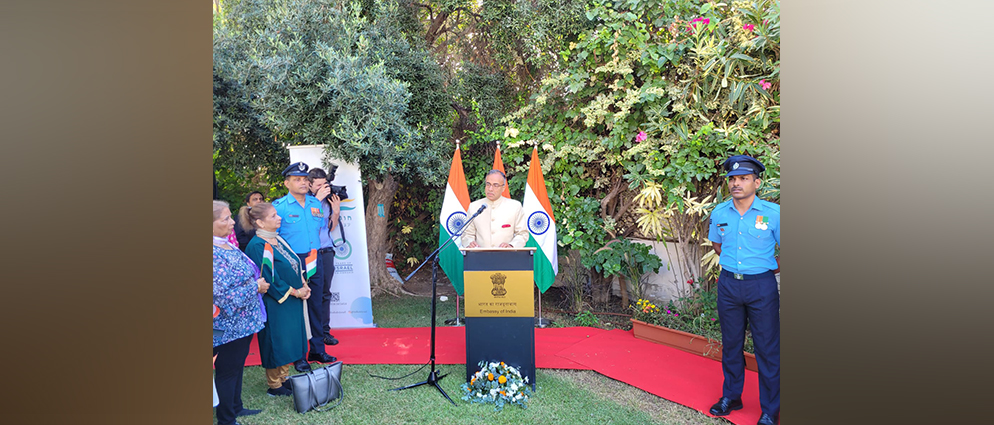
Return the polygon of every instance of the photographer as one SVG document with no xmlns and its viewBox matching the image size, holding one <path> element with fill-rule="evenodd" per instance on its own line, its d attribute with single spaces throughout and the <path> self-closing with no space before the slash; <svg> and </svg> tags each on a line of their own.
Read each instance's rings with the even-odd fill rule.
<svg viewBox="0 0 994 425">
<path fill-rule="evenodd" d="M 344 186 L 330 185 L 330 181 L 334 180 L 337 166 L 332 165 L 330 175 L 320 168 L 311 169 L 308 173 L 311 194 L 322 201 L 322 209 L 323 218 L 319 233 L 320 247 L 318 251 L 320 265 L 323 270 L 322 288 L 314 288 L 319 296 L 315 296 L 314 308 L 321 312 L 319 324 L 312 322 L 312 335 L 322 335 L 326 345 L 337 345 L 339 341 L 330 334 L 330 313 L 331 283 L 335 272 L 334 260 L 335 256 L 333 231 L 338 227 L 339 222 L 341 197 L 347 197 Z"/>
</svg>

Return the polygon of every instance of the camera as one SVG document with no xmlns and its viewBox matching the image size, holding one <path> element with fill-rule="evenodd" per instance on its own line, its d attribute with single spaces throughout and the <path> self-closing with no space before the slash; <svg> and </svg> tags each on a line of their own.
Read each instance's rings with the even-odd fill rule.
<svg viewBox="0 0 994 425">
<path fill-rule="evenodd" d="M 337 168 L 338 170 L 338 165 L 330 164 L 326 181 L 331 190 L 331 194 L 336 195 L 343 200 L 349 198 L 345 186 L 331 185 L 333 184 L 329 183 L 335 179 Z"/>
</svg>

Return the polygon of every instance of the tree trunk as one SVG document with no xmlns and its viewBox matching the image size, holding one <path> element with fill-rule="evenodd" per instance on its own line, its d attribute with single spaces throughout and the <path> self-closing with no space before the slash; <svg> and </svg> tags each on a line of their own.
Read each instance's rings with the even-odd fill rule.
<svg viewBox="0 0 994 425">
<path fill-rule="evenodd" d="M 612 278 L 604 276 L 600 273 L 592 271 L 592 282 L 591 289 L 592 301 L 594 305 L 599 306 L 607 305 L 610 300 Z"/>
<path fill-rule="evenodd" d="M 627 279 L 623 276 L 618 276 L 619 284 L 619 288 L 621 296 L 622 306 L 627 309 L 629 306 L 629 297 L 628 292 L 629 294 Z"/>
<path fill-rule="evenodd" d="M 370 179 L 367 189 L 367 204 L 365 214 L 367 234 L 367 245 L 369 262 L 371 293 L 373 296 L 383 293 L 389 293 L 395 295 L 408 292 L 403 290 L 401 283 L 391 276 L 386 269 L 385 261 L 388 248 L 388 225 L 393 198 L 398 188 L 398 184 L 392 175 L 387 174 L 382 180 Z M 382 207 L 382 217 L 380 212 Z"/>
</svg>

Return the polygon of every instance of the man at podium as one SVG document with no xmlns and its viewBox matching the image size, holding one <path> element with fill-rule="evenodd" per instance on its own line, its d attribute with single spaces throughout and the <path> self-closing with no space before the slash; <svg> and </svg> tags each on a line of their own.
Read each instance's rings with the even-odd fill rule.
<svg viewBox="0 0 994 425">
<path fill-rule="evenodd" d="M 462 245 L 468 248 L 523 248 L 529 237 L 521 202 L 501 196 L 507 181 L 504 173 L 498 170 L 490 170 L 485 179 L 485 198 L 472 202 L 469 207 L 469 211 L 477 211 L 482 205 L 487 206 L 474 220 L 467 225 L 461 237 Z"/>
</svg>

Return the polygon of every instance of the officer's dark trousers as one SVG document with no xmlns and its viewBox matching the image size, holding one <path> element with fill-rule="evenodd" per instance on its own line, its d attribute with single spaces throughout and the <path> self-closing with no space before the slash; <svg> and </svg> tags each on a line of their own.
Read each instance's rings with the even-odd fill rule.
<svg viewBox="0 0 994 425">
<path fill-rule="evenodd" d="M 319 253 L 319 260 L 322 266 L 323 278 L 324 285 L 322 294 L 324 305 L 324 311 L 325 315 L 322 322 L 323 326 L 323 331 L 330 334 L 330 319 L 331 285 L 335 270 L 334 262 L 335 256 L 335 251 L 332 247 Z"/>
<path fill-rule="evenodd" d="M 717 290 L 717 304 L 722 334 L 722 366 L 724 377 L 722 396 L 734 399 L 740 398 L 743 389 L 745 370 L 745 362 L 743 351 L 746 326 L 750 324 L 758 368 L 761 411 L 772 416 L 778 413 L 780 408 L 780 341 L 779 296 L 775 274 L 771 271 L 756 275 L 745 275 L 746 280 L 736 280 L 731 273 L 723 270 L 719 276 Z"/>
<path fill-rule="evenodd" d="M 311 333 L 309 353 L 325 353 L 325 346 L 322 333 L 324 324 L 327 324 L 329 314 L 327 305 L 324 301 L 324 283 L 322 262 L 319 254 L 317 262 L 315 274 L 309 279 L 308 284 L 311 290 L 311 294 L 307 301 L 308 316 Z M 301 260 L 301 267 L 306 271 L 306 260 L 307 254 L 298 254 Z"/>
<path fill-rule="evenodd" d="M 213 348 L 213 354 L 217 355 L 215 362 L 215 384 L 220 402 L 216 408 L 216 417 L 218 425 L 226 425 L 235 423 L 237 413 L 243 409 L 241 394 L 244 364 L 249 350 L 252 335 L 248 335 Z"/>
</svg>

